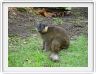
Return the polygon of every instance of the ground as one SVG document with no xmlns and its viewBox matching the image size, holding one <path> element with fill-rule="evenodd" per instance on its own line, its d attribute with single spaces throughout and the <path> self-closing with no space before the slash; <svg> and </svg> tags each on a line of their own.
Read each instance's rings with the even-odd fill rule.
<svg viewBox="0 0 96 74">
<path fill-rule="evenodd" d="M 84 17 L 80 16 L 77 17 L 73 16 L 55 17 L 50 17 L 52 18 L 45 17 L 31 13 L 16 11 L 16 9 L 11 9 L 10 7 L 9 11 L 8 22 L 8 37 L 9 35 L 8 44 L 9 42 L 8 49 L 9 47 L 8 56 L 8 66 L 13 66 L 30 67 L 28 66 L 35 67 L 37 66 L 42 67 L 61 67 L 84 67 L 88 66 L 88 40 L 87 34 L 88 36 L 88 19 L 83 16 Z M 70 48 L 69 46 L 68 50 L 62 50 L 59 55 L 60 55 L 60 62 L 56 63 L 52 62 L 48 57 L 49 52 L 42 52 L 42 40 L 40 36 L 36 30 L 35 27 L 38 22 L 39 24 L 39 21 L 43 21 L 43 22 L 48 24 L 57 25 L 62 27 L 66 29 L 70 37 Z"/>
<path fill-rule="evenodd" d="M 58 25 L 64 27 L 67 31 L 68 32 L 69 32 L 70 37 L 72 36 L 76 36 L 82 34 L 80 33 L 85 34 L 87 35 L 88 31 L 87 33 L 88 27 L 88 19 L 83 16 L 77 16 L 79 17 L 71 16 L 57 17 L 50 18 L 44 17 L 30 13 L 18 12 L 12 9 L 9 10 L 8 24 L 9 24 L 8 26 L 9 34 L 12 34 L 17 35 L 23 37 L 29 36 L 35 33 L 36 35 L 36 31 L 35 28 L 36 24 L 37 24 L 41 21 L 43 21 L 45 23 L 54 25 Z"/>
</svg>

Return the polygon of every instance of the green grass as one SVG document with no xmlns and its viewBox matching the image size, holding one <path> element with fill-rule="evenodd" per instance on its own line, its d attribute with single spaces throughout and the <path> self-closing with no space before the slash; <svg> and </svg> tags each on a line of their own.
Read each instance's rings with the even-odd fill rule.
<svg viewBox="0 0 96 74">
<path fill-rule="evenodd" d="M 16 36 L 10 37 L 9 38 L 9 45 L 8 60 L 8 66 L 11 67 L 87 67 L 88 65 L 88 44 L 87 39 L 86 37 L 82 35 L 83 36 L 78 37 L 76 40 L 72 41 L 71 40 L 70 46 L 68 50 L 62 50 L 59 55 L 60 55 L 60 62 L 55 62 L 51 61 L 48 57 L 49 53 L 48 55 L 49 52 L 42 52 L 42 39 L 40 37 L 36 36 L 32 36 L 25 38 L 21 38 Z"/>
<path fill-rule="evenodd" d="M 64 21 L 60 18 L 53 18 L 53 24 L 58 25 L 59 24 L 60 25 L 64 23 Z"/>
</svg>

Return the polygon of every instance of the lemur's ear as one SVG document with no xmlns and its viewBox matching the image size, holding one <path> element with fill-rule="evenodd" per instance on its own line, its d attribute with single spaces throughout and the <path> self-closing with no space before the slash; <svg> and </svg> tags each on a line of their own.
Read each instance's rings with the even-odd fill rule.
<svg viewBox="0 0 96 74">
<path fill-rule="evenodd" d="M 45 26 L 44 30 L 43 28 L 43 32 L 47 32 L 48 30 L 48 26 Z"/>
</svg>

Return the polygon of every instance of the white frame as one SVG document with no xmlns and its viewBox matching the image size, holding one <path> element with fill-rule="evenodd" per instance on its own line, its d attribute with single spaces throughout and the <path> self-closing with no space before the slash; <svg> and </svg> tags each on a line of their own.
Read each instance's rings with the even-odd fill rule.
<svg viewBox="0 0 96 74">
<path fill-rule="evenodd" d="M 96 72 L 96 44 L 95 46 L 96 42 L 96 37 L 95 39 L 96 35 L 95 33 L 96 31 L 96 24 L 95 26 L 96 22 L 96 17 L 94 17 L 94 72 Z M 95 10 L 96 6 L 96 3 L 94 1 L 94 15 L 96 15 L 96 8 Z"/>
<path fill-rule="evenodd" d="M 0 45 L 0 72 L 1 70 L 1 48 L 2 50 L 1 46 L 3 45 Z M 0 35 L 2 35 L 2 33 L 1 30 L 2 32 L 1 27 L 1 23 L 2 25 L 1 21 L 1 17 L 0 18 Z M 2 41 L 1 37 L 3 36 L 0 36 L 0 44 L 2 44 L 2 42 L 1 39 Z M 1 11 L 1 4 L 0 2 L 0 12 Z M 1 12 L 0 13 L 0 17 L 1 15 L 1 13 Z"/>
<path fill-rule="evenodd" d="M 4 1 L 7 2 L 17 2 L 15 1 L 20 2 L 92 2 L 92 0 L 45 0 L 47 1 L 43 0 L 2 0 L 4 3 Z"/>
<path fill-rule="evenodd" d="M 73 71 L 78 72 L 93 72 L 93 64 L 94 66 L 93 59 L 93 54 L 94 56 L 93 51 L 94 51 L 93 48 L 93 35 L 94 31 L 93 33 L 94 27 L 93 29 L 94 22 L 93 24 L 94 17 L 93 19 L 94 13 L 93 14 L 94 10 L 94 2 L 89 2 L 91 1 L 87 2 L 79 2 L 81 3 L 75 2 L 48 2 L 49 3 L 43 2 L 37 2 L 39 3 L 34 2 L 28 3 L 30 2 L 13 2 L 7 1 L 9 2 L 2 2 L 2 11 L 3 15 L 2 15 L 3 17 L 2 18 L 3 22 L 2 20 L 3 25 L 2 23 L 3 27 L 3 38 L 2 36 L 3 40 L 3 71 L 6 72 L 16 72 L 16 71 L 20 72 L 24 72 L 39 73 L 58 73 L 71 72 L 75 72 Z M 25 67 L 26 68 L 22 67 L 8 67 L 8 59 L 7 61 L 8 57 L 8 18 L 4 18 L 7 17 L 8 17 L 8 13 L 5 13 L 8 11 L 8 7 L 12 7 L 10 6 L 15 7 L 31 7 L 29 6 L 38 7 L 40 6 L 49 7 L 47 6 L 51 7 L 49 6 L 53 7 L 51 6 L 58 7 L 57 6 L 61 7 L 65 7 L 63 6 L 68 7 L 68 6 L 71 7 L 88 7 L 88 19 L 89 17 L 88 22 L 88 67 L 65 67 L 67 68 L 63 67 L 51 67 L 53 68 L 45 67 L 31 67 L 33 68 Z M 14 3 L 14 5 L 10 4 L 13 3 Z M 54 5 L 54 3 L 57 5 L 55 6 Z M 49 4 L 48 5 L 48 6 L 45 5 Z M 72 5 L 67 5 L 70 4 Z M 5 5 L 6 4 L 8 5 Z"/>
<path fill-rule="evenodd" d="M 75 73 L 54 73 L 57 74 L 94 74 L 92 73 L 77 73 L 73 72 Z M 6 74 L 33 74 L 31 73 L 16 73 L 10 72 L 12 73 L 3 73 Z M 46 74 L 44 73 L 33 73 L 36 74 Z M 48 74 L 54 74 L 52 73 L 45 73 Z"/>
<path fill-rule="evenodd" d="M 2 3 L 0 1 L 0 71 L 2 71 L 2 16 L 1 18 L 2 14 Z"/>
</svg>

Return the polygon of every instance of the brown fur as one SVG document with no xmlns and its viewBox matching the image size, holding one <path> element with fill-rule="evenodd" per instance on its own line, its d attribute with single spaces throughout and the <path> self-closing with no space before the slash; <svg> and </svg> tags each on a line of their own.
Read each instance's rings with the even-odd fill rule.
<svg viewBox="0 0 96 74">
<path fill-rule="evenodd" d="M 58 60 L 58 58 L 56 59 L 54 59 L 54 57 L 55 56 L 57 56 L 60 50 L 65 49 L 67 49 L 69 46 L 69 38 L 67 33 L 65 29 L 61 27 L 55 26 L 48 26 L 48 30 L 44 33 L 41 33 L 41 36 L 43 40 L 43 48 L 45 51 L 49 50 L 53 53 L 51 54 L 55 53 L 55 54 L 53 57 L 53 55 L 52 54 L 51 59 L 56 60 Z"/>
<path fill-rule="evenodd" d="M 48 47 L 51 48 L 52 51 L 53 49 L 52 47 L 54 46 L 58 46 L 59 44 L 59 50 L 63 49 L 64 48 L 68 48 L 69 44 L 69 38 L 66 31 L 64 30 L 65 29 L 57 26 L 50 26 L 49 25 L 48 30 L 46 33 L 42 34 L 41 35 L 44 41 L 48 43 L 49 46 L 50 44 L 52 45 Z M 56 48 L 57 47 L 55 47 L 55 48 Z M 55 50 L 56 49 L 54 49 L 54 50 Z"/>
</svg>

